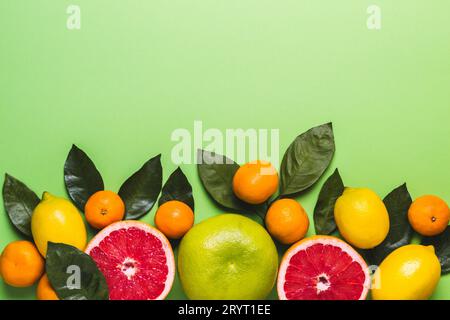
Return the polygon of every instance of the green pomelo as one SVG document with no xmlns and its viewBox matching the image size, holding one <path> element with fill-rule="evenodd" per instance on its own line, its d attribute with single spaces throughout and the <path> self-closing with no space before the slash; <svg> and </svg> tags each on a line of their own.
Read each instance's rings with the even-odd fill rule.
<svg viewBox="0 0 450 320">
<path fill-rule="evenodd" d="M 223 214 L 204 221 L 196 225 L 185 235 L 180 244 L 178 256 L 178 268 L 181 281 L 184 291 L 190 299 L 264 299 L 270 292 L 276 280 L 278 265 L 278 257 L 276 248 L 270 236 L 262 226 L 250 219 L 236 214 Z"/>
</svg>

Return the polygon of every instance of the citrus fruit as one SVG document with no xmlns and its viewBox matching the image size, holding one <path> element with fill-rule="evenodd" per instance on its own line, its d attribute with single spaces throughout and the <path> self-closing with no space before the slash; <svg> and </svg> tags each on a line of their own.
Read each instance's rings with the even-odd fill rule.
<svg viewBox="0 0 450 320">
<path fill-rule="evenodd" d="M 276 191 L 278 186 L 278 175 L 275 168 L 269 162 L 257 160 L 243 165 L 236 172 L 233 178 L 233 190 L 236 196 L 243 201 L 250 204 L 261 204 L 271 197 Z"/>
<path fill-rule="evenodd" d="M 168 238 L 173 239 L 179 239 L 193 226 L 194 222 L 194 214 L 191 208 L 186 204 L 180 201 L 174 200 L 166 202 L 159 207 L 155 215 L 155 224 L 158 229 L 165 234 Z"/>
<path fill-rule="evenodd" d="M 37 286 L 36 293 L 37 299 L 40 300 L 59 300 L 59 299 L 56 293 L 52 287 L 48 278 L 46 274 L 44 274 L 41 278 Z"/>
<path fill-rule="evenodd" d="M 431 296 L 439 281 L 441 273 L 441 266 L 432 246 L 412 245 L 406 245 L 395 250 L 384 259 L 375 273 L 372 291 L 372 297 L 376 300 L 418 300 L 427 299 Z"/>
<path fill-rule="evenodd" d="M 99 191 L 95 193 L 90 197 L 86 203 L 85 208 L 85 216 L 87 221 L 92 227 L 97 229 L 101 229 L 114 222 L 122 220 L 124 216 L 125 212 L 125 205 L 119 195 L 111 191 L 105 191 Z"/>
<path fill-rule="evenodd" d="M 426 195 L 416 199 L 412 204 L 408 212 L 408 218 L 411 225 L 415 231 L 424 236 L 433 236 L 442 233 L 446 228 L 449 222 L 450 216 L 450 210 L 445 201 L 436 196 L 430 195 Z"/>
<path fill-rule="evenodd" d="M 277 287 L 278 295 L 281 300 L 364 300 L 367 295 L 370 283 L 370 278 L 367 265 L 360 255 L 349 245 L 336 237 L 328 236 L 314 236 L 302 240 L 293 245 L 285 254 L 281 262 L 278 276 Z"/>
<path fill-rule="evenodd" d="M 44 261 L 34 244 L 29 241 L 21 240 L 9 243 L 4 249 L 0 257 L 0 275 L 7 284 L 16 287 L 27 287 L 32 285 L 37 281 L 44 271 Z"/>
<path fill-rule="evenodd" d="M 194 226 L 181 240 L 178 256 L 178 269 L 183 289 L 190 299 L 250 299 L 264 299 L 270 292 L 275 282 L 278 262 L 277 250 L 270 236 L 262 226 L 250 219 L 237 214 L 223 214 L 204 221 Z"/>
<path fill-rule="evenodd" d="M 341 234 L 347 242 L 358 248 L 365 249 L 370 249 L 380 244 L 386 237 L 389 231 L 390 224 L 387 210 L 382 200 L 376 193 L 369 189 L 365 188 L 346 188 L 342 196 L 337 199 L 335 206 L 334 213 L 336 224 Z"/>
<path fill-rule="evenodd" d="M 82 217 L 74 205 L 68 200 L 54 196 L 47 192 L 45 192 L 41 201 L 36 207 L 33 212 L 31 220 L 31 228 L 34 241 L 40 253 L 45 257 L 47 250 L 47 244 L 49 241 L 57 243 L 62 243 L 71 245 L 83 251 L 86 244 L 86 229 Z"/>
<path fill-rule="evenodd" d="M 160 300 L 166 297 L 172 286 L 175 274 L 175 264 L 172 249 L 168 240 L 160 231 L 145 223 L 137 221 L 128 220 L 114 223 L 103 229 L 91 240 L 86 249 L 86 253 L 91 256 L 105 277 L 109 290 L 109 296 L 111 300 Z"/>
<path fill-rule="evenodd" d="M 296 201 L 292 199 L 281 199 L 274 202 L 270 207 L 265 218 L 265 224 L 270 234 L 276 239 L 283 244 L 291 244 L 300 240 L 305 237 L 309 227 L 309 219 L 303 207 Z"/>
</svg>

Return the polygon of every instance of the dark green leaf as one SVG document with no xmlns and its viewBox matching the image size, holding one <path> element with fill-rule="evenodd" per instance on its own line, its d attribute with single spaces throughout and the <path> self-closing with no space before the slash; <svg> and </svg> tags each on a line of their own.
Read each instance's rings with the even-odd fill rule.
<svg viewBox="0 0 450 320">
<path fill-rule="evenodd" d="M 74 204 L 84 213 L 85 205 L 90 196 L 97 192 L 104 189 L 104 185 L 102 177 L 94 164 L 84 151 L 73 145 L 69 153 L 64 166 L 64 178 L 67 191 Z"/>
<path fill-rule="evenodd" d="M 27 236 L 31 236 L 31 216 L 34 209 L 39 203 L 40 201 L 39 197 L 22 182 L 7 174 L 5 174 L 5 180 L 3 186 L 3 200 L 6 211 L 13 225 L 22 233 Z"/>
<path fill-rule="evenodd" d="M 296 194 L 312 186 L 322 175 L 330 163 L 335 151 L 335 146 L 332 125 L 330 123 L 315 127 L 298 136 L 288 148 L 283 158 L 281 165 L 281 189 L 280 194 L 285 195 Z"/>
<path fill-rule="evenodd" d="M 336 230 L 336 224 L 334 218 L 334 209 L 336 201 L 344 192 L 344 185 L 341 177 L 337 168 L 334 173 L 330 176 L 324 184 L 320 192 L 317 203 L 314 210 L 314 223 L 316 231 L 316 234 L 323 235 L 328 235 Z"/>
<path fill-rule="evenodd" d="M 198 170 L 201 181 L 206 190 L 215 201 L 222 206 L 228 209 L 240 211 L 246 210 L 244 203 L 236 197 L 233 191 L 232 186 L 233 177 L 240 166 L 230 159 L 222 155 L 207 151 L 199 150 L 198 155 L 199 160 L 198 163 Z"/>
<path fill-rule="evenodd" d="M 271 202 L 267 201 L 263 203 L 258 205 L 253 205 L 245 204 L 244 202 L 243 206 L 245 207 L 244 212 L 249 212 L 256 213 L 261 219 L 263 224 L 265 224 L 265 217 L 270 206 L 270 203 Z"/>
<path fill-rule="evenodd" d="M 161 155 L 158 155 L 147 161 L 142 167 L 123 183 L 118 193 L 125 203 L 126 209 L 126 219 L 138 219 L 150 211 L 155 203 L 161 190 L 162 182 L 162 176 Z"/>
<path fill-rule="evenodd" d="M 387 195 L 383 200 L 389 214 L 390 224 L 389 232 L 385 240 L 381 244 L 374 248 L 369 250 L 364 250 L 364 254 L 363 254 L 370 264 L 375 265 L 379 265 L 389 253 L 402 246 L 409 244 L 413 235 L 413 231 L 408 220 L 408 212 L 410 205 L 411 207 L 412 200 L 407 188 L 406 184 L 403 184 Z"/>
<path fill-rule="evenodd" d="M 66 244 L 49 242 L 48 247 L 46 261 L 46 269 L 47 275 L 52 286 L 60 299 L 67 300 L 107 300 L 109 295 L 106 280 L 91 257 L 78 249 L 72 246 Z"/>
<path fill-rule="evenodd" d="M 450 226 L 447 226 L 444 232 L 436 236 L 432 237 L 424 237 L 422 241 L 422 245 L 433 245 L 435 250 L 436 255 L 437 255 L 441 264 L 441 272 L 444 276 L 444 274 L 450 273 Z"/>
<path fill-rule="evenodd" d="M 189 182 L 182 170 L 178 167 L 170 176 L 164 185 L 162 189 L 161 196 L 158 203 L 160 207 L 164 203 L 171 200 L 177 200 L 186 203 L 194 212 L 194 200 L 192 192 L 192 187 Z"/>
</svg>

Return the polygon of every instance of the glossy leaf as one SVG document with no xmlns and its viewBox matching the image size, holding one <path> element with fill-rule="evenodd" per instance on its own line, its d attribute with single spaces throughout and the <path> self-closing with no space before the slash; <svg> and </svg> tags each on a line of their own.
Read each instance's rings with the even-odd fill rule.
<svg viewBox="0 0 450 320">
<path fill-rule="evenodd" d="M 441 271 L 442 275 L 450 273 L 450 226 L 447 226 L 444 232 L 436 236 L 432 237 L 424 237 L 422 241 L 422 245 L 434 245 L 435 252 L 438 257 L 441 264 Z"/>
<path fill-rule="evenodd" d="M 338 170 L 337 168 L 334 173 L 330 176 L 324 184 L 320 192 L 317 203 L 314 210 L 314 223 L 317 235 L 328 235 L 336 230 L 336 225 L 334 217 L 334 210 L 335 204 L 337 200 L 343 193 L 345 188 L 341 177 Z"/>
<path fill-rule="evenodd" d="M 149 160 L 137 171 L 123 183 L 118 193 L 124 202 L 126 207 L 126 219 L 138 219 L 150 211 L 154 205 L 161 191 L 162 183 L 162 176 L 161 155 L 158 155 Z"/>
<path fill-rule="evenodd" d="M 233 177 L 240 166 L 230 159 L 222 155 L 207 151 L 199 150 L 198 172 L 202 183 L 206 190 L 217 203 L 226 208 L 239 211 L 245 211 L 246 207 L 244 203 L 236 197 L 233 191 L 232 186 Z"/>
<path fill-rule="evenodd" d="M 385 240 L 381 244 L 374 248 L 369 250 L 365 250 L 364 255 L 370 264 L 375 265 L 379 265 L 388 254 L 400 247 L 410 243 L 413 235 L 413 231 L 408 220 L 408 212 L 410 205 L 411 207 L 412 200 L 406 185 L 405 183 L 388 194 L 383 200 L 389 214 L 390 226 L 389 232 Z"/>
<path fill-rule="evenodd" d="M 104 276 L 100 271 L 95 263 L 90 256 L 76 248 L 66 244 L 49 242 L 48 247 L 46 261 L 46 273 L 53 288 L 60 299 L 67 300 L 107 300 L 109 295 L 106 281 Z"/>
<path fill-rule="evenodd" d="M 104 184 L 101 175 L 92 161 L 83 150 L 79 149 L 77 146 L 73 145 L 69 153 L 64 166 L 64 178 L 67 191 L 70 197 L 79 210 L 84 211 L 85 205 L 90 196 L 99 191 L 104 189 Z"/>
<path fill-rule="evenodd" d="M 31 218 L 34 208 L 38 205 L 40 201 L 39 197 L 22 182 L 7 174 L 5 174 L 5 179 L 2 192 L 5 209 L 13 225 L 23 234 L 30 237 L 32 236 L 31 229 Z"/>
<path fill-rule="evenodd" d="M 286 195 L 295 194 L 305 190 L 313 185 L 319 179 L 330 164 L 335 151 L 335 146 L 332 125 L 333 124 L 330 123 L 315 127 L 298 136 L 288 148 L 282 160 L 280 173 L 281 178 L 280 195 Z"/>
<path fill-rule="evenodd" d="M 163 204 L 168 201 L 177 200 L 186 203 L 194 212 L 194 200 L 192 192 L 192 187 L 182 170 L 178 167 L 170 176 L 164 185 L 162 189 L 161 196 L 158 202 L 159 206 Z"/>
</svg>

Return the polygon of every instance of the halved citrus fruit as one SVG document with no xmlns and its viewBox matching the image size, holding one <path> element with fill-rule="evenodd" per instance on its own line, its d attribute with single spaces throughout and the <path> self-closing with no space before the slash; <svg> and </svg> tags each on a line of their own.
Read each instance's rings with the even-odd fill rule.
<svg viewBox="0 0 450 320">
<path fill-rule="evenodd" d="M 295 244 L 288 250 L 283 258 L 280 266 L 277 284 L 278 295 L 281 300 L 365 300 L 370 284 L 370 277 L 367 265 L 361 256 L 349 245 L 336 237 L 328 236 L 313 236 L 300 241 Z"/>
<path fill-rule="evenodd" d="M 96 263 L 100 270 L 105 276 L 109 290 L 109 296 L 111 300 L 160 300 L 166 297 L 172 286 L 175 274 L 175 265 L 173 252 L 170 243 L 160 231 L 145 223 L 137 221 L 122 221 L 111 224 L 96 235 L 87 246 L 86 253 L 90 255 Z"/>
</svg>

